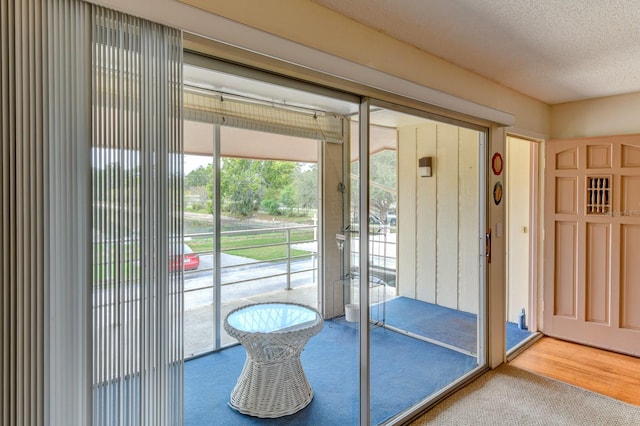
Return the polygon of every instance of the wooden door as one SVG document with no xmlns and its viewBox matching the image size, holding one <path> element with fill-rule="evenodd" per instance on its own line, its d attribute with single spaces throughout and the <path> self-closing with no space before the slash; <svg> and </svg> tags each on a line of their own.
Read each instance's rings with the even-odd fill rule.
<svg viewBox="0 0 640 426">
<path fill-rule="evenodd" d="M 543 330 L 547 335 L 640 356 L 640 135 L 628 136 L 550 141 L 547 145 L 545 182 L 544 319 Z"/>
</svg>

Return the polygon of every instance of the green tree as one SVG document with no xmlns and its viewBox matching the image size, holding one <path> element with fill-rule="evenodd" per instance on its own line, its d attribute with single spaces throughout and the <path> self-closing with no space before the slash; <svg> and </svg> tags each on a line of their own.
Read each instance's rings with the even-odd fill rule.
<svg viewBox="0 0 640 426">
<path fill-rule="evenodd" d="M 397 202 L 396 184 L 397 174 L 397 156 L 395 150 L 385 150 L 370 156 L 370 205 L 371 211 L 376 213 L 384 221 L 386 221 L 386 216 L 391 206 Z"/>
<path fill-rule="evenodd" d="M 184 177 L 184 188 L 185 198 L 195 211 L 206 208 L 212 212 L 212 210 L 209 196 L 212 192 L 213 184 L 213 165 L 210 164 L 206 166 L 200 166 L 189 173 Z"/>
<path fill-rule="evenodd" d="M 280 204 L 286 208 L 289 213 L 293 212 L 294 208 L 297 206 L 296 197 L 296 192 L 293 185 L 289 184 L 282 189 L 280 196 Z"/>
<path fill-rule="evenodd" d="M 280 190 L 292 182 L 293 174 L 297 163 L 284 161 L 270 161 L 266 160 L 264 161 L 259 161 L 261 173 L 263 178 L 264 184 L 266 188 Z"/>
<path fill-rule="evenodd" d="M 246 217 L 251 215 L 258 208 L 262 195 L 263 189 L 261 185 L 262 181 L 257 163 L 251 160 L 230 158 L 223 158 L 220 176 L 220 181 L 221 197 L 227 205 L 230 212 L 241 217 Z"/>
<path fill-rule="evenodd" d="M 311 208 L 317 208 L 318 198 L 318 174 L 317 165 L 313 164 L 312 166 L 304 171 L 300 164 L 294 175 L 296 201 L 298 206 L 307 210 Z"/>
<path fill-rule="evenodd" d="M 379 216 L 384 221 L 389 210 L 397 201 L 396 185 L 397 173 L 397 159 L 396 151 L 392 150 L 385 150 L 371 156 L 369 161 L 370 195 L 370 208 L 372 213 Z M 358 184 L 359 168 L 359 162 L 353 162 L 351 165 L 351 198 L 352 210 L 357 212 L 359 200 Z"/>
<path fill-rule="evenodd" d="M 210 164 L 206 166 L 200 166 L 196 169 L 193 170 L 185 176 L 184 181 L 184 188 L 187 189 L 202 187 L 206 187 L 213 183 L 213 166 L 214 165 Z"/>
<path fill-rule="evenodd" d="M 272 210 L 274 205 L 280 200 L 280 192 L 284 187 L 292 182 L 293 172 L 296 166 L 292 162 L 230 158 L 224 158 L 222 162 L 220 183 L 221 197 L 231 213 L 243 217 L 247 217 L 253 214 L 264 201 Z"/>
</svg>

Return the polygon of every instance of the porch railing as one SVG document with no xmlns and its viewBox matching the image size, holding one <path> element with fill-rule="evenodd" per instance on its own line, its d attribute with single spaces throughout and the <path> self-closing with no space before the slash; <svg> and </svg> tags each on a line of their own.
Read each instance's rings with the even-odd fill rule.
<svg viewBox="0 0 640 426">
<path fill-rule="evenodd" d="M 230 254 L 241 251 L 272 247 L 285 247 L 285 255 L 264 260 L 255 260 L 247 257 L 242 261 L 236 262 L 231 265 L 220 265 L 221 271 L 245 268 L 259 270 L 261 266 L 277 264 L 285 264 L 285 269 L 281 271 L 260 273 L 260 275 L 250 276 L 253 274 L 247 273 L 244 278 L 223 280 L 219 285 L 224 286 L 229 286 L 259 280 L 278 277 L 286 277 L 286 290 L 292 289 L 291 280 L 291 275 L 307 272 L 313 272 L 315 277 L 317 273 L 318 262 L 317 243 L 317 225 L 298 225 L 281 228 L 265 228 L 225 231 L 221 232 L 221 236 L 247 236 L 265 234 L 283 234 L 283 241 L 274 243 L 237 245 L 231 248 L 222 248 L 222 252 Z M 185 234 L 186 243 L 200 239 L 213 239 L 214 233 L 199 233 Z M 313 230 L 314 237 L 310 239 L 292 239 L 292 233 L 304 230 Z M 185 280 L 197 273 L 213 271 L 214 267 L 210 266 L 191 271 L 185 271 Z M 309 266 L 292 270 L 292 260 L 309 259 Z M 213 284 L 185 289 L 185 293 L 211 288 Z M 213 250 L 193 251 L 200 256 L 214 256 Z M 304 254 L 292 254 L 295 249 L 308 252 Z"/>
</svg>

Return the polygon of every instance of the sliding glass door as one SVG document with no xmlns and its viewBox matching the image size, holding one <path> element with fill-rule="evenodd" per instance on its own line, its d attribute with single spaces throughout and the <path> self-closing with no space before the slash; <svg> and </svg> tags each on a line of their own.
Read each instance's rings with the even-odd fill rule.
<svg viewBox="0 0 640 426">
<path fill-rule="evenodd" d="M 301 422 L 320 419 L 328 424 L 376 424 L 399 421 L 486 366 L 485 260 L 484 256 L 486 129 L 365 98 L 333 98 L 312 86 L 300 87 L 272 76 L 256 78 L 242 68 L 188 56 L 185 71 L 185 238 L 184 242 L 185 310 L 185 357 L 194 359 L 185 363 L 186 421 L 195 424 L 212 410 L 230 422 L 246 420 L 226 406 L 246 355 L 243 346 L 225 332 L 224 321 L 230 312 L 246 305 L 267 302 L 303 304 L 321 312 L 325 326 L 304 346 L 301 362 L 314 394 L 314 403 L 291 415 Z M 211 403 L 203 404 L 197 394 L 211 393 Z"/>
<path fill-rule="evenodd" d="M 485 365 L 485 258 L 484 254 L 485 190 L 486 129 L 455 122 L 444 122 L 436 117 L 382 103 L 375 103 L 370 107 L 368 133 L 368 285 L 364 287 L 369 294 L 369 344 L 370 424 L 376 424 L 400 418 L 404 412 L 419 404 L 428 404 L 429 400 Z"/>
</svg>

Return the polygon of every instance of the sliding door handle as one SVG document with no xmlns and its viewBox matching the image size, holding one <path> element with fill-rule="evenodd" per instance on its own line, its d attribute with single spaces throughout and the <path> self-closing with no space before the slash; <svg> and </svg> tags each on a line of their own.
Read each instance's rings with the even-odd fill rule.
<svg viewBox="0 0 640 426">
<path fill-rule="evenodd" d="M 488 231 L 485 235 L 485 245 L 486 243 L 485 251 L 485 255 L 487 258 L 487 262 L 491 264 L 491 236 L 492 238 L 491 231 L 490 227 Z"/>
</svg>

